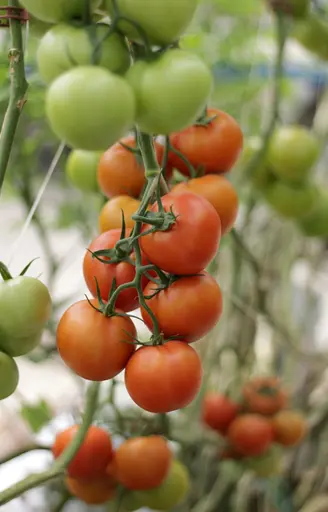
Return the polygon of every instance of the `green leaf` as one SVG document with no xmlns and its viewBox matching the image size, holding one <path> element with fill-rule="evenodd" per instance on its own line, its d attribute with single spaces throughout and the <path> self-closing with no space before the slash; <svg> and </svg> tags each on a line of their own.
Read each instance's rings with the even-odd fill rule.
<svg viewBox="0 0 328 512">
<path fill-rule="evenodd" d="M 37 404 L 33 405 L 26 404 L 22 406 L 20 413 L 22 417 L 28 424 L 32 431 L 35 433 L 39 432 L 43 427 L 49 423 L 52 418 L 52 413 L 49 406 L 45 400 L 40 400 Z"/>
</svg>

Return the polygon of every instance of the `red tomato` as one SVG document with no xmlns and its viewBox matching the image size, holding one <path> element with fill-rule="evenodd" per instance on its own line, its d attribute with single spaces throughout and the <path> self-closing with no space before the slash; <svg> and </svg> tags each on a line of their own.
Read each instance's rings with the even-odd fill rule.
<svg viewBox="0 0 328 512">
<path fill-rule="evenodd" d="M 69 464 L 67 468 L 67 472 L 70 477 L 76 479 L 83 479 L 90 480 L 105 476 L 107 467 L 113 456 L 112 442 L 109 434 L 104 430 L 96 426 L 91 426 L 88 431 L 84 440 L 76 455 Z M 70 445 L 78 431 L 79 425 L 75 425 L 58 434 L 52 448 L 52 452 L 55 458 L 58 458 L 66 448 Z"/>
<path fill-rule="evenodd" d="M 273 442 L 273 430 L 271 422 L 267 419 L 257 414 L 246 414 L 236 418 L 229 427 L 228 434 L 228 438 L 231 445 L 240 453 L 245 456 L 255 456 L 260 455 L 267 451 Z"/>
<path fill-rule="evenodd" d="M 125 382 L 128 393 L 137 405 L 147 411 L 155 413 L 165 413 L 185 407 L 195 398 L 200 388 L 202 377 L 202 367 L 200 359 L 195 350 L 186 343 L 174 341 L 170 341 L 163 345 L 143 347 L 136 351 L 130 359 L 125 372 Z"/>
<path fill-rule="evenodd" d="M 93 308 L 86 299 L 72 305 L 64 314 L 59 323 L 57 330 L 57 347 L 60 355 L 66 364 L 78 375 L 86 380 L 103 381 L 115 377 L 124 369 L 135 348 L 132 342 L 136 334 L 136 329 L 131 319 L 126 316 L 117 316 L 107 317 Z M 92 300 L 93 305 L 98 307 L 98 301 Z"/>
<path fill-rule="evenodd" d="M 220 219 L 215 209 L 206 199 L 193 193 L 185 192 L 177 194 L 171 193 L 164 196 L 162 200 L 165 211 L 169 212 L 171 208 L 176 216 L 176 222 L 166 231 L 156 231 L 140 238 L 140 244 L 143 251 L 149 260 L 166 272 L 183 275 L 196 274 L 203 270 L 210 262 L 216 254 L 218 249 L 221 235 L 221 224 Z M 157 202 L 149 211 L 158 212 Z M 143 231 L 149 230 L 149 225 L 144 225 Z"/>
<path fill-rule="evenodd" d="M 204 423 L 212 429 L 224 435 L 227 431 L 230 425 L 236 419 L 239 409 L 239 405 L 233 402 L 227 397 L 219 393 L 211 392 L 205 395 L 202 408 L 202 418 Z"/>
<path fill-rule="evenodd" d="M 298 445 L 302 441 L 306 434 L 307 430 L 307 424 L 305 419 L 303 415 L 296 411 L 280 411 L 272 420 L 273 429 L 274 433 L 274 441 L 286 447 Z"/>
<path fill-rule="evenodd" d="M 88 481 L 82 480 L 78 480 L 68 477 L 65 480 L 65 484 L 67 488 L 71 494 L 85 503 L 92 505 L 98 505 L 103 504 L 112 499 L 115 495 L 115 484 L 109 477 L 105 476 L 96 480 Z"/>
<path fill-rule="evenodd" d="M 206 335 L 218 322 L 222 312 L 222 295 L 219 285 L 211 275 L 204 270 L 200 276 L 192 276 L 182 277 L 175 281 L 168 288 L 161 291 L 146 301 L 147 304 L 153 312 L 159 324 L 160 331 L 166 339 L 174 337 L 178 337 L 188 342 L 192 342 L 197 340 Z M 149 330 L 153 329 L 152 321 L 147 311 L 142 306 L 141 311 L 142 317 Z M 157 288 L 156 284 L 149 282 L 144 291 L 145 296 L 151 296 Z"/>
<path fill-rule="evenodd" d="M 114 463 L 116 479 L 126 488 L 132 490 L 148 490 L 160 486 L 167 476 L 170 470 L 173 456 L 166 440 L 160 436 L 151 436 L 147 437 L 138 437 L 129 439 L 123 442 L 115 453 Z M 112 469 L 110 465 L 110 474 L 112 473 Z"/>
<path fill-rule="evenodd" d="M 236 162 L 242 149 L 243 143 L 243 135 L 240 127 L 236 121 L 228 114 L 220 110 L 211 107 L 207 112 L 208 117 L 217 116 L 214 120 L 209 123 L 207 127 L 194 125 L 180 132 L 172 134 L 170 138 L 171 145 L 188 159 L 195 169 L 202 166 L 205 174 L 211 174 L 224 173 L 230 170 Z M 172 150 L 169 155 L 170 165 L 186 175 L 190 175 L 187 165 Z"/>
<path fill-rule="evenodd" d="M 282 388 L 280 380 L 276 377 L 258 377 L 251 380 L 244 386 L 243 395 L 246 408 L 251 412 L 269 416 L 275 414 L 286 407 L 288 403 L 288 396 L 285 390 Z"/>
</svg>

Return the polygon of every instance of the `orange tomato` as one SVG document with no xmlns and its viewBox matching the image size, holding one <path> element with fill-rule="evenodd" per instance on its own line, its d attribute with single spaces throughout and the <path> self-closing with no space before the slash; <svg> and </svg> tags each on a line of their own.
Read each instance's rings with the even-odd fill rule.
<svg viewBox="0 0 328 512">
<path fill-rule="evenodd" d="M 85 503 L 91 505 L 98 505 L 103 504 L 110 500 L 114 497 L 115 493 L 115 485 L 112 480 L 108 477 L 105 476 L 93 481 L 89 481 L 79 480 L 68 477 L 65 480 L 65 484 L 70 493 Z"/>
<path fill-rule="evenodd" d="M 140 205 L 140 201 L 126 195 L 121 195 L 115 197 L 111 199 L 105 204 L 100 213 L 99 220 L 99 229 L 101 233 L 114 229 L 121 228 L 122 226 L 122 211 L 124 215 L 125 223 L 127 228 L 133 228 L 135 223 L 132 219 L 132 217 L 136 212 Z"/>
<path fill-rule="evenodd" d="M 294 446 L 298 444 L 302 441 L 306 434 L 307 430 L 307 426 L 306 421 L 303 415 L 296 411 L 289 411 L 281 411 L 273 417 L 272 422 L 274 434 L 274 441 L 286 447 L 290 446 Z"/>
<path fill-rule="evenodd" d="M 276 377 L 265 377 L 257 377 L 249 381 L 243 388 L 243 395 L 246 408 L 251 412 L 252 412 L 268 416 L 276 414 L 279 411 L 287 406 L 288 402 L 288 396 L 286 391 L 282 388 L 280 380 Z"/>
</svg>

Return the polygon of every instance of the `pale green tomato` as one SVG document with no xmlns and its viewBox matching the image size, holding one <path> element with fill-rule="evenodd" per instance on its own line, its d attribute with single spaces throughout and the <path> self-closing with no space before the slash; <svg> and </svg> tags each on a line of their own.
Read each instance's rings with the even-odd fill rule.
<svg viewBox="0 0 328 512">
<path fill-rule="evenodd" d="M 151 43 L 159 45 L 167 45 L 177 40 L 189 25 L 196 11 L 198 0 L 117 0 L 118 9 L 120 14 L 130 19 L 139 24 L 148 37 Z M 140 34 L 133 24 L 124 21 L 119 24 L 119 28 L 126 34 L 129 39 L 140 41 Z M 107 0 L 107 7 L 110 14 L 114 15 L 114 4 L 113 0 Z"/>
<path fill-rule="evenodd" d="M 60 24 L 50 29 L 41 40 L 37 52 L 37 62 L 41 78 L 47 83 L 51 83 L 56 78 L 64 72 L 76 66 L 87 65 L 92 64 L 93 48 L 102 41 L 99 47 L 97 65 L 98 65 L 118 74 L 126 72 L 130 65 L 130 56 L 126 41 L 123 37 L 115 33 L 106 38 L 109 28 L 107 25 L 94 25 L 90 27 L 75 27 L 64 24 Z"/>
<path fill-rule="evenodd" d="M 299 226 L 304 235 L 310 237 L 328 237 L 328 191 L 326 190 L 320 191 L 315 207 L 311 213 L 298 221 Z"/>
<path fill-rule="evenodd" d="M 294 25 L 293 37 L 305 48 L 320 57 L 321 59 L 328 60 L 328 24 L 325 18 L 321 17 L 314 13 L 308 15 L 305 19 L 298 22 Z"/>
<path fill-rule="evenodd" d="M 137 122 L 141 130 L 149 134 L 155 133 L 165 135 L 181 130 L 194 123 L 202 113 L 205 107 L 212 89 L 212 76 L 209 69 L 201 59 L 195 55 L 178 49 L 174 49 L 167 52 L 151 63 L 139 61 L 127 72 L 126 77 L 135 92 L 137 103 Z"/>
<path fill-rule="evenodd" d="M 13 394 L 17 387 L 19 379 L 19 374 L 17 365 L 13 358 L 6 354 L 0 351 L 0 401 L 8 397 Z"/>
<path fill-rule="evenodd" d="M 252 457 L 244 459 L 242 463 L 247 469 L 251 470 L 259 477 L 263 478 L 267 478 L 275 476 L 280 474 L 282 470 L 282 450 L 276 446 L 272 446 L 268 452 L 260 456 L 256 457 Z"/>
<path fill-rule="evenodd" d="M 97 170 L 99 161 L 103 153 L 101 152 L 96 152 L 80 150 L 73 150 L 67 159 L 65 171 L 68 178 L 75 187 L 86 192 L 97 192 L 99 189 L 97 179 Z"/>
<path fill-rule="evenodd" d="M 103 151 L 125 135 L 134 123 L 135 103 L 133 92 L 126 80 L 102 68 L 94 66 L 81 66 L 68 71 L 56 79 L 49 87 L 46 98 L 46 112 L 52 129 L 58 137 L 74 148 L 92 151 Z"/>
<path fill-rule="evenodd" d="M 85 0 L 20 0 L 21 5 L 36 18 L 49 23 L 56 23 L 76 19 L 80 19 L 83 15 L 85 4 Z M 94 9 L 100 4 L 100 0 L 91 0 L 91 8 Z"/>
<path fill-rule="evenodd" d="M 0 349 L 13 357 L 27 354 L 39 344 L 43 330 L 50 317 L 51 309 L 51 299 L 47 288 L 40 280 L 30 277 L 22 276 L 0 283 Z"/>
<path fill-rule="evenodd" d="M 277 181 L 264 190 L 264 197 L 272 207 L 274 209 L 282 216 L 288 218 L 298 218 L 303 217 L 312 211 L 316 203 L 318 196 L 318 192 L 316 188 L 310 184 L 304 184 L 297 186 L 290 185 L 281 181 Z"/>
</svg>

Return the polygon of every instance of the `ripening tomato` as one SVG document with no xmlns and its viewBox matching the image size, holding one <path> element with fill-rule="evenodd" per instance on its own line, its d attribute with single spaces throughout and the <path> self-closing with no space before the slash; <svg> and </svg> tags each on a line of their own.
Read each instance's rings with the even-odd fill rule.
<svg viewBox="0 0 328 512">
<path fill-rule="evenodd" d="M 89 28 L 82 27 L 64 24 L 59 24 L 50 29 L 43 37 L 39 44 L 36 57 L 40 75 L 44 82 L 48 84 L 63 73 L 76 66 L 89 65 L 92 61 L 93 53 L 95 45 L 100 43 L 98 65 L 114 73 L 124 74 L 130 66 L 130 57 L 127 44 L 124 38 L 116 32 L 107 37 L 108 29 L 108 25 L 98 24 L 94 25 L 94 33 L 91 40 Z"/>
<path fill-rule="evenodd" d="M 264 194 L 266 200 L 274 210 L 282 216 L 287 218 L 296 219 L 301 218 L 311 213 L 315 206 L 318 199 L 318 191 L 316 187 L 310 183 L 305 182 L 304 184 L 298 185 L 291 185 L 282 181 L 277 180 L 265 189 Z"/>
<path fill-rule="evenodd" d="M 97 297 L 97 293 L 96 280 L 97 280 L 101 296 L 103 300 L 107 301 L 115 277 L 117 286 L 130 282 L 135 278 L 135 266 L 129 262 L 123 261 L 118 263 L 106 264 L 92 257 L 91 252 L 114 248 L 120 237 L 121 233 L 121 229 L 115 229 L 103 233 L 94 240 L 89 246 L 84 258 L 83 267 L 84 278 L 88 288 L 94 297 Z M 126 312 L 132 311 L 138 307 L 139 301 L 137 291 L 134 287 L 122 291 L 117 298 L 116 305 L 117 308 Z M 132 230 L 127 229 L 126 234 L 128 236 Z M 144 286 L 148 283 L 145 278 L 143 281 Z"/>
<path fill-rule="evenodd" d="M 253 471 L 258 477 L 263 478 L 269 478 L 278 475 L 282 472 L 283 467 L 282 463 L 283 459 L 283 455 L 281 450 L 279 447 L 272 445 L 267 452 L 259 456 L 243 459 L 243 465 L 249 470 Z"/>
<path fill-rule="evenodd" d="M 186 407 L 196 396 L 200 388 L 202 377 L 202 367 L 200 359 L 195 350 L 186 343 L 175 341 L 170 341 L 162 345 L 140 347 L 128 362 L 125 373 L 125 382 L 127 390 L 133 401 L 140 407 L 147 411 L 155 413 L 165 413 Z"/>
<path fill-rule="evenodd" d="M 173 187 L 172 192 L 175 193 L 186 191 L 194 192 L 208 200 L 213 206 L 219 215 L 221 222 L 221 230 L 223 235 L 230 231 L 236 220 L 238 212 L 238 196 L 232 184 L 224 176 L 216 175 L 208 175 L 198 178 L 192 179 L 187 182 L 182 182 Z"/>
<path fill-rule="evenodd" d="M 282 386 L 280 380 L 276 377 L 257 377 L 249 381 L 243 388 L 243 395 L 245 406 L 250 412 L 261 414 L 266 416 L 270 416 L 275 414 L 288 406 L 288 395 L 286 391 Z"/>
<path fill-rule="evenodd" d="M 210 392 L 205 395 L 202 407 L 202 420 L 207 426 L 223 435 L 225 435 L 230 425 L 238 415 L 239 409 L 239 405 L 231 400 L 227 396 L 214 392 Z"/>
<path fill-rule="evenodd" d="M 151 298 L 145 301 L 154 314 L 158 322 L 160 330 L 163 334 L 165 338 L 178 337 L 183 340 L 189 342 L 197 341 L 208 333 L 218 322 L 222 312 L 222 296 L 220 288 L 215 279 L 208 272 L 204 271 L 198 276 L 182 277 L 173 282 L 168 288 L 162 290 Z M 147 311 L 142 306 L 141 311 L 143 320 L 149 329 L 152 330 L 153 326 L 151 319 Z M 145 297 L 153 295 L 157 285 L 150 281 L 144 290 Z"/>
<path fill-rule="evenodd" d="M 312 237 L 328 237 L 328 190 L 323 190 L 321 187 L 318 191 L 318 196 L 316 204 L 311 212 L 300 219 L 297 220 L 299 226 L 302 232 L 305 236 Z"/>
<path fill-rule="evenodd" d="M 132 490 L 145 490 L 154 488 L 162 484 L 170 471 L 172 460 L 172 453 L 166 440 L 160 436 L 150 436 L 146 437 L 137 437 L 129 439 L 123 442 L 116 451 L 114 459 L 115 475 L 118 481 L 126 488 Z"/>
<path fill-rule="evenodd" d="M 8 355 L 0 351 L 0 401 L 8 397 L 13 394 L 16 389 L 18 385 L 19 377 L 19 373 L 17 365 L 14 359 Z"/>
<path fill-rule="evenodd" d="M 78 150 L 73 150 L 67 159 L 65 171 L 68 178 L 73 185 L 84 192 L 98 192 L 99 190 L 97 180 L 97 168 L 102 152 L 97 152 Z"/>
<path fill-rule="evenodd" d="M 21 0 L 20 3 L 26 10 L 38 19 L 50 23 L 57 23 L 82 18 L 84 12 L 85 6 L 84 0 L 70 0 L 69 2 L 66 0 Z M 91 8 L 94 9 L 100 4 L 100 0 L 91 0 Z"/>
<path fill-rule="evenodd" d="M 135 349 L 133 339 L 136 335 L 136 329 L 131 319 L 126 316 L 116 316 L 108 317 L 93 308 L 87 300 L 82 300 L 69 307 L 60 320 L 57 330 L 57 347 L 60 355 L 66 364 L 78 375 L 85 379 L 95 381 L 103 381 L 113 378 L 123 370 Z M 92 304 L 98 307 L 98 301 L 93 299 Z"/>
<path fill-rule="evenodd" d="M 137 211 L 140 205 L 140 201 L 126 195 L 122 195 L 120 196 L 116 196 L 109 200 L 103 207 L 100 213 L 99 220 L 99 229 L 101 233 L 114 229 L 122 229 L 122 211 L 124 215 L 126 228 L 133 228 L 135 223 L 132 217 Z"/>
<path fill-rule="evenodd" d="M 68 476 L 75 479 L 92 480 L 106 476 L 106 468 L 113 457 L 112 441 L 110 435 L 103 429 L 93 425 L 89 429 L 85 438 L 77 453 L 67 467 Z M 79 429 L 79 425 L 75 425 L 63 431 L 58 434 L 53 445 L 52 450 L 53 455 L 57 459 L 72 442 Z"/>
<path fill-rule="evenodd" d="M 229 441 L 234 448 L 244 456 L 256 456 L 265 453 L 270 447 L 273 441 L 273 428 L 270 420 L 257 414 L 243 414 L 245 415 L 238 416 L 231 424 L 228 431 L 228 437 Z"/>
<path fill-rule="evenodd" d="M 168 135 L 172 132 L 182 130 L 194 122 L 202 113 L 212 89 L 212 76 L 210 70 L 198 56 L 179 49 L 175 49 L 165 52 L 152 62 L 139 61 L 127 71 L 126 77 L 136 96 L 136 121 L 141 131 L 150 134 L 157 134 Z"/>
<path fill-rule="evenodd" d="M 46 102 L 46 112 L 52 129 L 58 137 L 74 148 L 93 151 L 102 151 L 122 137 L 133 126 L 135 114 L 135 101 L 132 89 L 124 78 L 112 73 L 105 69 L 97 66 L 78 66 L 64 73 L 54 80 L 47 91 Z"/>
<path fill-rule="evenodd" d="M 221 235 L 221 224 L 220 219 L 215 209 L 205 198 L 189 192 L 169 193 L 162 197 L 162 203 L 166 212 L 172 211 L 176 217 L 175 223 L 167 230 L 150 233 L 140 238 L 140 245 L 144 253 L 149 260 L 163 270 L 172 274 L 185 275 L 198 274 L 209 264 L 216 254 L 219 246 Z M 156 202 L 150 211 L 158 212 L 158 205 Z M 143 233 L 150 228 L 146 223 L 143 227 Z"/>
<path fill-rule="evenodd" d="M 239 124 L 229 114 L 217 109 L 211 108 L 207 110 L 207 117 L 217 116 L 206 126 L 201 126 L 197 125 L 191 126 L 180 132 L 172 134 L 170 138 L 171 145 L 188 159 L 195 169 L 201 166 L 205 174 L 209 174 L 224 173 L 230 170 L 236 162 L 243 146 L 243 135 Z M 170 152 L 169 157 L 170 165 L 186 175 L 189 175 L 189 170 L 186 164 L 174 152 Z"/>
<path fill-rule="evenodd" d="M 67 488 L 71 494 L 85 503 L 91 505 L 98 505 L 103 504 L 110 500 L 114 498 L 115 494 L 115 485 L 113 481 L 108 477 L 105 476 L 91 481 L 79 480 L 68 477 L 65 480 L 65 484 Z"/>
<path fill-rule="evenodd" d="M 307 430 L 307 424 L 303 414 L 296 411 L 281 411 L 273 417 L 272 421 L 274 436 L 274 441 L 286 447 L 298 445 L 304 438 L 306 434 Z"/>
</svg>

